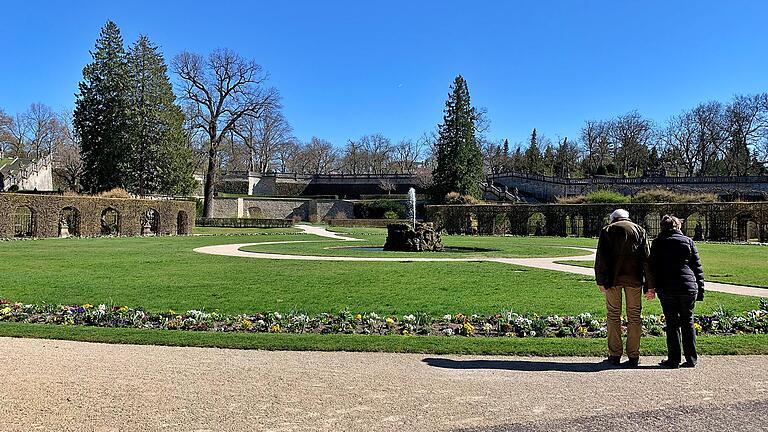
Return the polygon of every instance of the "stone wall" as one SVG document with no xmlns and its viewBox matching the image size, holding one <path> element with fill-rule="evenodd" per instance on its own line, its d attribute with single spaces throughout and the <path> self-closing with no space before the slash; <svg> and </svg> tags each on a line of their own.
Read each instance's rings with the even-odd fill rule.
<svg viewBox="0 0 768 432">
<path fill-rule="evenodd" d="M 2 193 L 0 197 L 0 237 L 15 237 L 20 228 L 33 237 L 59 237 L 60 223 L 62 217 L 69 218 L 69 230 L 72 235 L 95 236 L 102 235 L 103 217 L 108 209 L 115 210 L 116 214 L 109 211 L 109 215 L 116 215 L 117 234 L 129 236 L 140 235 L 148 211 L 154 210 L 153 232 L 162 235 L 191 234 L 195 221 L 195 203 L 190 201 L 125 199 L 93 197 Z"/>
<path fill-rule="evenodd" d="M 305 221 L 314 221 L 335 218 L 354 218 L 353 205 L 352 201 L 340 200 L 308 199 L 280 199 L 244 198 L 215 198 L 213 204 L 213 218 L 258 218 L 281 219 L 299 219 Z"/>
<path fill-rule="evenodd" d="M 390 183 L 394 188 L 390 193 L 405 194 L 410 187 L 417 187 L 417 180 L 415 176 L 403 174 L 360 175 L 340 174 L 310 175 L 287 173 L 273 173 L 263 174 L 245 171 L 233 171 L 225 173 L 218 181 L 216 191 L 227 193 L 245 193 L 249 195 L 270 197 L 311 196 L 333 196 L 352 199 L 358 198 L 362 195 L 381 194 L 388 193 L 381 186 L 382 182 Z M 204 180 L 202 175 L 196 175 L 197 180 L 202 183 Z M 202 195 L 202 185 L 197 192 Z"/>
<path fill-rule="evenodd" d="M 518 173 L 506 173 L 487 177 L 490 182 L 498 186 L 505 186 L 510 190 L 516 188 L 520 193 L 531 196 L 544 201 L 552 201 L 557 197 L 580 195 L 599 190 L 610 189 L 626 195 L 631 195 L 641 190 L 657 188 L 664 188 L 671 189 L 677 192 L 710 192 L 725 196 L 736 196 L 745 195 L 768 196 L 768 177 L 669 177 L 647 178 L 617 178 L 603 177 L 584 179 L 568 179 Z"/>
<path fill-rule="evenodd" d="M 684 221 L 683 229 L 687 235 L 703 240 L 726 241 L 755 241 L 768 242 L 768 202 L 754 203 L 651 204 L 541 204 L 455 205 L 427 206 L 427 220 L 434 222 L 439 228 L 451 233 L 459 233 L 529 235 L 572 236 L 596 237 L 607 222 L 611 212 L 619 207 L 627 209 L 630 213 L 631 219 L 646 228 L 653 238 L 658 233 L 661 216 L 668 214 L 675 215 Z"/>
</svg>

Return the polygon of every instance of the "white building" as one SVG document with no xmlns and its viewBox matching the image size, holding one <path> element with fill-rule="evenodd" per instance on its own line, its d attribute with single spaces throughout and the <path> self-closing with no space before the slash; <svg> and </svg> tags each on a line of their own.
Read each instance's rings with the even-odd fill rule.
<svg viewBox="0 0 768 432">
<path fill-rule="evenodd" d="M 36 160 L 25 158 L 0 158 L 0 191 L 9 191 L 15 184 L 19 190 L 30 191 L 53 191 L 53 181 L 51 157 L 47 156 Z"/>
</svg>

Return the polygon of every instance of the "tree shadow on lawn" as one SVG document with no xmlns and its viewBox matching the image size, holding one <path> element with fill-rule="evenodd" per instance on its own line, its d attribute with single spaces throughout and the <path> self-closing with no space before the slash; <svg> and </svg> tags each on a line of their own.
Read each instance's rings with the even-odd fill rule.
<svg viewBox="0 0 768 432">
<path fill-rule="evenodd" d="M 457 360 L 442 358 L 426 358 L 421 360 L 428 365 L 434 367 L 449 369 L 460 369 L 464 370 L 475 369 L 504 370 L 509 370 L 529 372 L 543 372 L 547 371 L 568 372 L 599 372 L 609 370 L 632 370 L 623 365 L 619 366 L 610 365 L 607 360 L 599 362 L 566 362 L 544 361 L 512 360 Z M 638 369 L 662 369 L 657 365 L 644 365 L 641 363 Z"/>
</svg>

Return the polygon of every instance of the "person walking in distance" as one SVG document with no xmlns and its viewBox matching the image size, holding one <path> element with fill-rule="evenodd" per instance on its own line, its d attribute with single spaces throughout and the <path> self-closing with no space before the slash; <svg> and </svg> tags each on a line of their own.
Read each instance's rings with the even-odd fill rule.
<svg viewBox="0 0 768 432">
<path fill-rule="evenodd" d="M 660 223 L 661 233 L 653 242 L 651 248 L 651 268 L 657 289 L 648 291 L 647 297 L 650 301 L 658 294 L 666 321 L 666 337 L 668 352 L 668 358 L 660 363 L 664 367 L 672 368 L 685 367 L 695 367 L 698 360 L 696 349 L 696 338 L 694 326 L 694 309 L 696 301 L 702 301 L 704 296 L 704 276 L 701 261 L 694 241 L 681 232 L 681 221 L 674 216 L 664 215 Z M 685 361 L 681 366 L 681 341 Z"/>
<path fill-rule="evenodd" d="M 610 216 L 610 223 L 602 229 L 599 238 L 594 269 L 597 286 L 605 296 L 607 313 L 608 362 L 614 365 L 619 365 L 624 351 L 621 336 L 622 293 L 626 299 L 627 330 L 626 351 L 629 360 L 626 365 L 630 367 L 638 367 L 640 354 L 639 348 L 642 329 L 641 316 L 643 291 L 655 288 L 649 266 L 650 248 L 645 230 L 630 220 L 628 211 L 618 208 Z"/>
</svg>

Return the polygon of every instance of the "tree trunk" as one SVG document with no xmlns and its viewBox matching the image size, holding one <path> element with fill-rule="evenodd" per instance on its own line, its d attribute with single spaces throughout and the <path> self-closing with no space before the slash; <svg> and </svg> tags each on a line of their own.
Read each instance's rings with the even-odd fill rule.
<svg viewBox="0 0 768 432">
<path fill-rule="evenodd" d="M 213 209 L 214 189 L 216 169 L 216 152 L 212 144 L 209 148 L 208 170 L 207 168 L 204 190 L 204 202 L 203 211 L 204 217 L 209 218 L 213 216 Z"/>
</svg>

